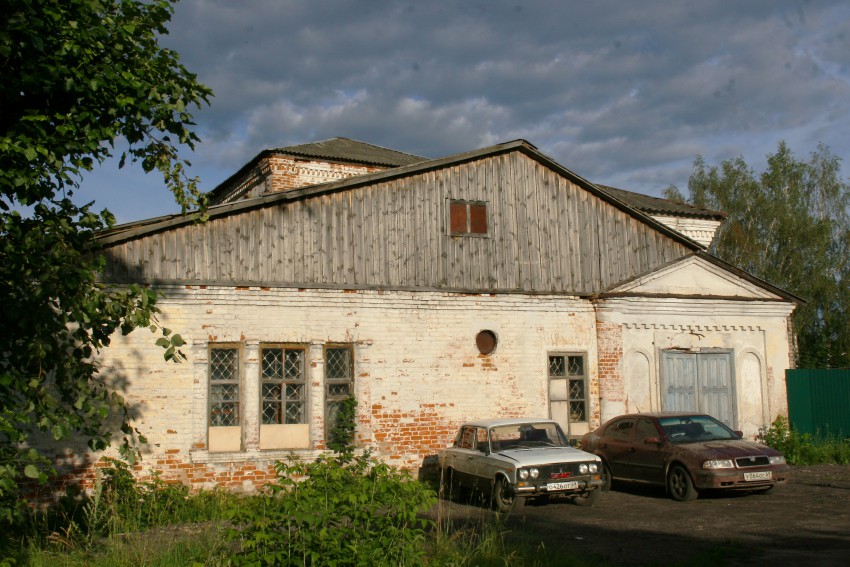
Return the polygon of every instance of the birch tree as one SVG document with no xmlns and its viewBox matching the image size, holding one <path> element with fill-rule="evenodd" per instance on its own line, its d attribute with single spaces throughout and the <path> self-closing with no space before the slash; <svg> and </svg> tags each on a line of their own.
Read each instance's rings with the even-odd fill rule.
<svg viewBox="0 0 850 567">
<path fill-rule="evenodd" d="M 718 166 L 708 166 L 700 156 L 696 159 L 689 179 L 687 200 L 674 186 L 666 190 L 665 197 L 707 208 L 725 211 L 729 216 L 720 229 L 711 251 L 724 260 L 808 301 L 796 309 L 793 320 L 798 340 L 798 365 L 802 367 L 847 367 L 850 363 L 850 233 L 847 210 L 850 203 L 850 186 L 840 175 L 840 159 L 821 143 L 806 161 L 796 158 L 785 142 L 780 142 L 775 153 L 767 156 L 767 166 L 765 172 L 757 173 L 740 157 L 724 161 Z"/>
</svg>

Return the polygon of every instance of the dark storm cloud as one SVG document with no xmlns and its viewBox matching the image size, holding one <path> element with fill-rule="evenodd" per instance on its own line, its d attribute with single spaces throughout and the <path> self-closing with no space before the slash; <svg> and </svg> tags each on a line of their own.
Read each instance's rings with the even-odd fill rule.
<svg viewBox="0 0 850 567">
<path fill-rule="evenodd" d="M 670 184 L 685 185 L 693 158 L 700 153 L 711 163 L 741 154 L 754 166 L 784 138 L 802 156 L 822 140 L 847 159 L 846 133 L 850 121 L 850 7 L 841 1 L 815 1 L 587 2 L 283 1 L 184 0 L 178 4 L 166 44 L 179 52 L 185 65 L 216 91 L 211 107 L 195 113 L 203 140 L 192 160 L 209 189 L 261 150 L 341 135 L 429 157 L 438 157 L 523 137 L 560 162 L 589 179 L 655 194 Z"/>
</svg>

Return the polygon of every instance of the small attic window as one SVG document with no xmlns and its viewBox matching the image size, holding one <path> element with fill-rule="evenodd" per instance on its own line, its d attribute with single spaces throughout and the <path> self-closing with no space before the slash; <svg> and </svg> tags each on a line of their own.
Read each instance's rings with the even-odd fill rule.
<svg viewBox="0 0 850 567">
<path fill-rule="evenodd" d="M 476 202 L 452 200 L 450 203 L 450 235 L 482 235 L 486 236 L 488 232 L 487 202 Z"/>
</svg>

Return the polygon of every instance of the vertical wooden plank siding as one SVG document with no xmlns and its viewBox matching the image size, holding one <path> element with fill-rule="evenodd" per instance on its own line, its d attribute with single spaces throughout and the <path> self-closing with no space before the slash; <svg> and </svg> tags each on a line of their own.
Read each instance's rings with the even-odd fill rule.
<svg viewBox="0 0 850 567">
<path fill-rule="evenodd" d="M 525 194 L 520 196 L 527 206 L 526 213 L 527 219 L 526 240 L 528 244 L 529 282 L 531 289 L 541 290 L 545 289 L 541 270 L 540 251 L 540 216 L 539 205 L 537 197 L 541 191 L 535 169 L 537 163 L 527 159 L 517 160 L 518 169 L 521 173 L 520 178 L 520 186 Z"/>
<path fill-rule="evenodd" d="M 688 248 L 586 191 L 558 173 L 517 151 L 342 191 L 250 209 L 201 224 L 189 224 L 108 246 L 109 263 L 105 279 L 150 281 L 163 280 L 308 285 L 417 287 L 463 289 L 473 291 L 512 291 L 590 293 L 645 272 L 690 252 Z M 487 202 L 489 236 L 449 236 L 447 228 L 448 201 L 452 199 Z"/>
</svg>

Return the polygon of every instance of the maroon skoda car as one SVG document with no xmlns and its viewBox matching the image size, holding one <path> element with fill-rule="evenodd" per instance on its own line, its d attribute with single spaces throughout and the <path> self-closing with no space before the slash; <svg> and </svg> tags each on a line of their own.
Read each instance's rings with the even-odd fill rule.
<svg viewBox="0 0 850 567">
<path fill-rule="evenodd" d="M 721 422 L 707 415 L 686 413 L 644 413 L 619 416 L 608 421 L 581 439 L 581 449 L 599 456 L 603 461 L 604 489 L 610 488 L 612 480 L 638 482 L 665 486 L 669 495 L 677 501 L 693 500 L 703 490 L 741 490 L 769 493 L 777 483 L 784 483 L 789 477 L 789 469 L 783 456 L 779 451 L 761 444 L 743 439 L 741 433 L 732 430 Z"/>
</svg>

